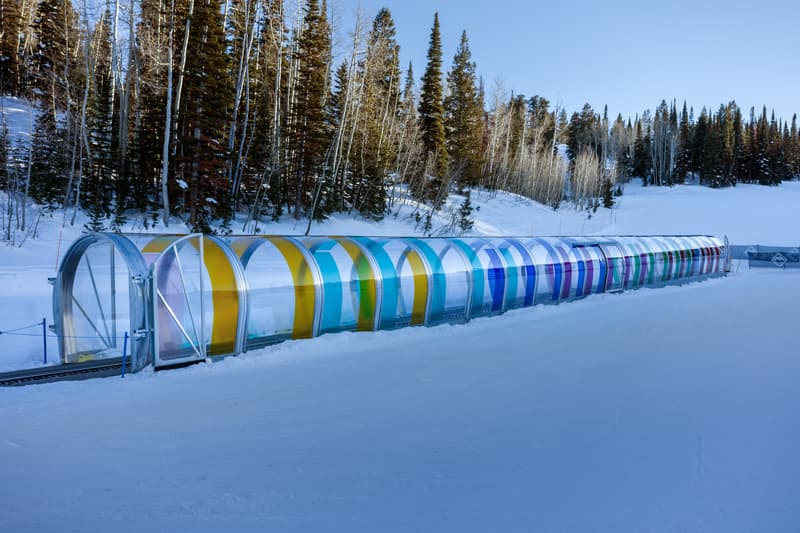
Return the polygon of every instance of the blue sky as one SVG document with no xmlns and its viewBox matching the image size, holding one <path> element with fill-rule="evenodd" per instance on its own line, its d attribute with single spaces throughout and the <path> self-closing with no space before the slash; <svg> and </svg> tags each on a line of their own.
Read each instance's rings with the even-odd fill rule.
<svg viewBox="0 0 800 533">
<path fill-rule="evenodd" d="M 403 64 L 413 61 L 417 83 L 422 74 L 434 12 L 438 10 L 442 29 L 445 69 L 449 68 L 462 30 L 467 30 L 473 57 L 490 93 L 495 81 L 501 79 L 507 89 L 529 96 L 538 94 L 562 105 L 570 114 L 588 102 L 599 112 L 606 103 L 613 119 L 620 112 L 625 118 L 657 106 L 661 99 L 685 101 L 698 112 L 704 106 L 716 109 L 721 103 L 735 100 L 748 114 L 750 106 L 773 108 L 778 116 L 790 120 L 793 113 L 800 112 L 800 42 L 797 32 L 800 21 L 800 2 L 765 0 L 756 2 L 670 0 L 665 2 L 603 0 L 563 0 L 547 2 L 532 0 L 457 1 L 391 0 L 331 0 L 339 27 L 340 42 L 348 38 L 359 7 L 370 21 L 380 7 L 387 6 L 394 16 Z"/>
</svg>

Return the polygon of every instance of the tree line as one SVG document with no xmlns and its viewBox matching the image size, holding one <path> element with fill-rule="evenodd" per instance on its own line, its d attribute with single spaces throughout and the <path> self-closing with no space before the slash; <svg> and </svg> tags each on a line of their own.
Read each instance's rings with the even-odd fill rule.
<svg viewBox="0 0 800 533">
<path fill-rule="evenodd" d="M 265 223 L 286 216 L 319 220 L 339 211 L 379 220 L 408 198 L 428 207 L 426 226 L 430 227 L 430 210 L 440 208 L 451 191 L 474 187 L 515 192 L 555 207 L 567 200 L 582 208 L 610 207 L 619 184 L 637 175 L 651 185 L 672 185 L 692 176 L 713 187 L 745 182 L 774 184 L 799 174 L 800 156 L 796 117 L 789 123 L 751 110 L 746 120 L 734 102 L 698 114 L 665 102 L 631 121 L 596 113 L 588 104 L 570 116 L 545 98 L 509 93 L 499 82 L 488 93 L 472 59 L 467 32 L 463 32 L 450 66 L 445 70 L 438 13 L 434 17 L 424 71 L 418 82 L 411 64 L 401 67 L 395 25 L 389 9 L 381 9 L 370 22 L 357 17 L 345 54 L 333 53 L 333 28 L 326 0 L 303 0 L 291 14 L 282 0 L 109 0 L 99 12 L 67 0 L 0 0 L 0 92 L 28 99 L 37 110 L 32 139 L 11 145 L 4 122 L 0 131 L 0 190 L 6 192 L 2 228 L 25 227 L 25 208 L 30 199 L 46 209 L 88 213 L 90 229 L 119 229 L 135 212 L 153 223 L 179 217 L 194 231 L 261 231 Z M 233 220 L 245 220 L 242 227 L 232 228 Z"/>
</svg>

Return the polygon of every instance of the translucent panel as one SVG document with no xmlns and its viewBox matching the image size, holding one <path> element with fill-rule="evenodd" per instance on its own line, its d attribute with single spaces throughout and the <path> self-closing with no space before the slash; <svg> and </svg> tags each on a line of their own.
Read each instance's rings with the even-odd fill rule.
<svg viewBox="0 0 800 533">
<path fill-rule="evenodd" d="M 624 286 L 624 282 L 628 271 L 629 257 L 626 265 L 626 256 L 617 244 L 600 244 L 599 246 L 605 256 L 606 262 L 606 270 L 605 291 L 610 292 L 623 290 Z"/>
<path fill-rule="evenodd" d="M 129 274 L 127 266 L 121 255 L 110 242 L 97 242 L 86 249 L 80 258 L 75 271 L 75 279 L 72 285 L 71 301 L 66 302 L 71 311 L 72 319 L 64 335 L 69 337 L 67 344 L 69 353 L 64 354 L 66 362 L 77 362 L 121 356 L 123 347 L 123 335 L 130 327 Z"/>
<path fill-rule="evenodd" d="M 506 266 L 507 287 L 506 294 L 506 309 L 513 309 L 533 305 L 536 279 L 536 272 L 533 259 L 530 252 L 518 239 L 493 239 L 491 240 L 503 255 Z"/>
<path fill-rule="evenodd" d="M 228 247 L 216 239 L 197 235 L 182 238 L 170 237 L 157 237 L 143 244 L 142 251 L 146 259 L 152 254 L 159 254 L 151 265 L 153 280 L 153 296 L 155 307 L 154 328 L 157 340 L 155 355 L 156 364 L 173 364 L 202 359 L 208 356 L 228 355 L 239 351 L 239 341 L 242 334 L 242 311 L 244 294 L 239 279 L 242 274 L 234 255 Z"/>
<path fill-rule="evenodd" d="M 537 285 L 534 303 L 556 303 L 560 300 L 564 275 L 564 266 L 557 252 L 548 239 L 539 238 L 527 240 L 525 245 L 532 255 L 537 274 Z"/>
<path fill-rule="evenodd" d="M 416 241 L 419 248 L 429 251 L 425 255 L 433 265 L 432 269 L 434 273 L 434 297 L 429 315 L 429 323 L 434 324 L 444 322 L 458 322 L 467 319 L 472 296 L 473 269 L 463 250 L 468 245 L 455 239 L 426 239 L 422 241 Z"/>
<path fill-rule="evenodd" d="M 598 246 L 576 243 L 574 246 L 574 253 L 579 257 L 578 264 L 578 285 L 576 291 L 577 297 L 587 296 L 591 294 L 604 291 L 605 275 L 605 261 L 601 251 Z"/>
<path fill-rule="evenodd" d="M 487 239 L 456 239 L 465 256 L 470 260 L 473 271 L 473 284 L 472 301 L 470 317 L 482 316 L 500 313 L 504 311 L 508 275 L 504 258 L 500 250 Z"/>
<path fill-rule="evenodd" d="M 161 254 L 153 265 L 153 278 L 156 301 L 155 327 L 157 334 L 157 358 L 165 362 L 177 362 L 181 360 L 205 358 L 206 345 L 204 339 L 210 337 L 210 323 L 204 328 L 205 314 L 203 292 L 203 285 L 210 285 L 210 280 L 202 265 L 198 238 L 191 238 L 190 243 L 184 242 L 177 245 L 171 245 Z"/>
<path fill-rule="evenodd" d="M 380 239 L 358 238 L 357 241 L 369 251 L 378 266 L 382 282 L 381 301 L 378 329 L 392 329 L 409 325 L 421 325 L 425 323 L 426 312 L 430 293 L 429 271 L 416 246 L 404 239 Z"/>
<path fill-rule="evenodd" d="M 204 340 L 206 344 L 206 354 L 210 356 L 226 355 L 236 353 L 239 349 L 238 342 L 243 333 L 244 320 L 242 318 L 242 308 L 246 306 L 243 301 L 246 297 L 243 283 L 240 287 L 241 269 L 234 255 L 222 241 L 213 238 L 203 237 L 203 259 L 202 278 L 203 282 Z"/>
<path fill-rule="evenodd" d="M 319 334 L 350 330 L 366 331 L 375 329 L 376 313 L 379 300 L 377 270 L 373 265 L 372 259 L 355 240 L 347 238 L 305 237 L 298 240 L 310 252 L 319 269 L 322 282 L 322 311 L 319 329 Z"/>
<path fill-rule="evenodd" d="M 303 252 L 304 248 L 291 239 L 279 237 L 246 237 L 233 240 L 231 245 L 244 266 L 248 289 L 247 347 L 252 348 L 291 338 L 308 338 L 314 335 L 314 322 L 317 306 L 316 287 L 317 277 Z"/>
</svg>

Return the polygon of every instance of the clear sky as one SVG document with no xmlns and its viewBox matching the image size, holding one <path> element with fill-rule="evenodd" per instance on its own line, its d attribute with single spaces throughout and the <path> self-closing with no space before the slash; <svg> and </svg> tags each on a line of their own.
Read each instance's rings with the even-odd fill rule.
<svg viewBox="0 0 800 533">
<path fill-rule="evenodd" d="M 423 71 L 434 12 L 439 12 L 443 43 L 445 72 L 450 67 L 462 30 L 466 30 L 479 75 L 485 79 L 487 96 L 498 79 L 509 90 L 529 96 L 538 94 L 572 112 L 589 102 L 599 113 L 607 103 L 612 120 L 618 112 L 627 117 L 656 107 L 663 98 L 694 106 L 696 116 L 704 105 L 715 111 L 720 104 L 734 99 L 748 116 L 750 106 L 773 108 L 778 116 L 789 120 L 800 108 L 800 0 L 664 0 L 657 2 L 646 0 L 550 0 L 460 0 L 330 0 L 339 29 L 340 47 L 344 47 L 359 8 L 370 22 L 380 7 L 388 7 L 394 16 L 403 65 L 412 60 L 418 84 Z"/>
</svg>

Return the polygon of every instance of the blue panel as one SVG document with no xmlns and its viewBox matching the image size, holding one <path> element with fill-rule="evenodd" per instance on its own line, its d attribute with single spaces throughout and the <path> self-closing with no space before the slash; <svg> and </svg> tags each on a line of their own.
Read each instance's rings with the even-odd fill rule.
<svg viewBox="0 0 800 533">
<path fill-rule="evenodd" d="M 491 262 L 491 266 L 488 273 L 489 286 L 492 297 L 492 312 L 497 312 L 502 311 L 505 292 L 506 278 L 506 273 L 501 259 L 493 249 L 487 248 L 485 250 Z"/>
<path fill-rule="evenodd" d="M 336 241 L 326 239 L 311 246 L 310 250 L 319 267 L 323 281 L 323 297 L 322 320 L 319 334 L 341 330 L 341 318 L 343 291 L 342 282 L 337 264 L 331 255 L 330 250 L 337 245 Z"/>
<path fill-rule="evenodd" d="M 530 254 L 530 251 L 517 240 L 509 239 L 506 241 L 517 250 L 522 256 L 525 262 L 524 266 L 526 279 L 526 288 L 525 293 L 524 306 L 528 306 L 533 305 L 535 286 L 535 279 L 536 273 L 533 259 Z"/>
</svg>

